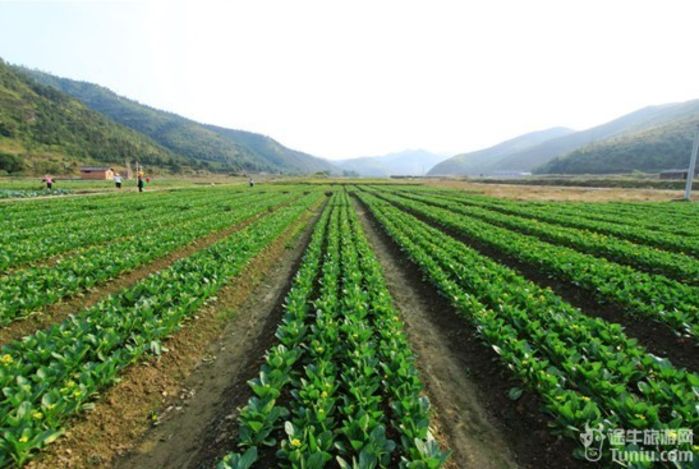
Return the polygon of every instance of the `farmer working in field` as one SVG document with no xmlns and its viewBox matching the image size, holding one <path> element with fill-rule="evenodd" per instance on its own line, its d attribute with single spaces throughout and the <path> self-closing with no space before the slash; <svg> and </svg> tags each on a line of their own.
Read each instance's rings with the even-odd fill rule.
<svg viewBox="0 0 699 469">
<path fill-rule="evenodd" d="M 118 173 L 117 172 L 114 176 L 114 181 L 116 189 L 121 189 L 122 185 L 122 178 L 120 174 Z"/>
<path fill-rule="evenodd" d="M 42 180 L 46 185 L 47 190 L 51 190 L 52 189 L 53 181 L 52 177 L 49 175 L 45 175 Z"/>
<path fill-rule="evenodd" d="M 142 175 L 139 175 L 137 181 L 138 192 L 143 192 L 145 184 L 144 180 Z"/>
</svg>

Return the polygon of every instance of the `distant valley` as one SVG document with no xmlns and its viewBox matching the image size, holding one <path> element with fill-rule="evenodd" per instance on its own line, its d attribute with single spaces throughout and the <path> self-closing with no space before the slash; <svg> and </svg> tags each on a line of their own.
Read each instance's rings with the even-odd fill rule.
<svg viewBox="0 0 699 469">
<path fill-rule="evenodd" d="M 380 156 L 366 157 L 332 161 L 335 165 L 347 175 L 355 175 L 363 177 L 384 177 L 400 175 L 405 176 L 421 176 L 426 175 L 431 168 L 449 157 L 437 154 L 421 149 L 417 150 L 406 150 Z"/>
</svg>

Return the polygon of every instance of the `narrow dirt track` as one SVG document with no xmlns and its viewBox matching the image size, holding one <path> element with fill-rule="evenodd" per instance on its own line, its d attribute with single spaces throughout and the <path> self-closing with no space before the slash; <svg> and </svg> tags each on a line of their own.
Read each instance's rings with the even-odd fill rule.
<svg viewBox="0 0 699 469">
<path fill-rule="evenodd" d="M 263 361 L 264 353 L 273 341 L 282 312 L 282 304 L 301 259 L 317 217 L 305 224 L 299 239 L 288 236 L 280 240 L 265 255 L 264 261 L 251 272 L 258 284 L 247 294 L 244 302 L 225 294 L 219 296 L 216 307 L 219 311 L 234 308 L 235 316 L 229 322 L 219 340 L 208 347 L 207 358 L 183 383 L 181 395 L 168 406 L 158 425 L 150 430 L 130 452 L 114 460 L 112 467 L 137 469 L 169 467 L 186 468 L 212 467 L 224 454 L 235 448 L 238 408 L 244 406 L 251 393 L 246 382 L 256 376 Z"/>
<path fill-rule="evenodd" d="M 353 199 L 370 243 L 381 264 L 392 296 L 406 325 L 406 332 L 417 357 L 416 364 L 435 412 L 438 427 L 442 430 L 445 442 L 454 452 L 451 459 L 457 468 L 542 468 L 546 467 L 567 468 L 589 467 L 572 457 L 574 445 L 571 441 L 554 435 L 549 431 L 550 419 L 541 411 L 542 405 L 536 394 L 526 391 L 516 402 L 506 397 L 512 386 L 521 386 L 491 348 L 484 344 L 471 327 L 422 275 L 419 269 L 384 231 L 363 204 Z"/>
<path fill-rule="evenodd" d="M 490 423 L 492 419 L 480 398 L 475 385 L 468 377 L 468 366 L 450 345 L 458 338 L 459 329 L 455 327 L 449 337 L 445 337 L 445 331 L 435 323 L 434 318 L 436 305 L 414 288 L 414 282 L 402 261 L 391 254 L 391 248 L 370 221 L 362 207 L 356 204 L 367 237 L 382 266 L 394 302 L 406 324 L 406 330 L 417 359 L 417 365 L 435 411 L 435 415 L 447 444 L 453 453 L 451 458 L 456 467 L 490 468 L 517 467 L 506 443 L 508 437 Z"/>
</svg>

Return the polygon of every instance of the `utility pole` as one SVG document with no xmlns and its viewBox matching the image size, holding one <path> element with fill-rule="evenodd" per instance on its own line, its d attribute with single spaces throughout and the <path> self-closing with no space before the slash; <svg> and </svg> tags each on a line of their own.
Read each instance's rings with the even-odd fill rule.
<svg viewBox="0 0 699 469">
<path fill-rule="evenodd" d="M 696 165 L 697 155 L 699 148 L 699 126 L 695 133 L 692 152 L 689 164 L 685 192 L 685 199 L 691 202 L 691 196 L 692 188 Z"/>
</svg>

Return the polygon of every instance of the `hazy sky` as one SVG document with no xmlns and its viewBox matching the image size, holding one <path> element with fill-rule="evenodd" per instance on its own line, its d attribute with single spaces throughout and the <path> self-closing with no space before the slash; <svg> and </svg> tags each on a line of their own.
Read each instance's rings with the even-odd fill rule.
<svg viewBox="0 0 699 469">
<path fill-rule="evenodd" d="M 265 133 L 296 149 L 331 158 L 371 155 L 417 147 L 450 154 L 486 146 L 528 131 L 560 125 L 583 129 L 647 105 L 699 98 L 699 2 L 663 0 L 465 1 L 295 1 L 155 2 L 0 2 L 0 58 L 64 76 L 99 83 L 138 101 L 208 123 Z"/>
</svg>

